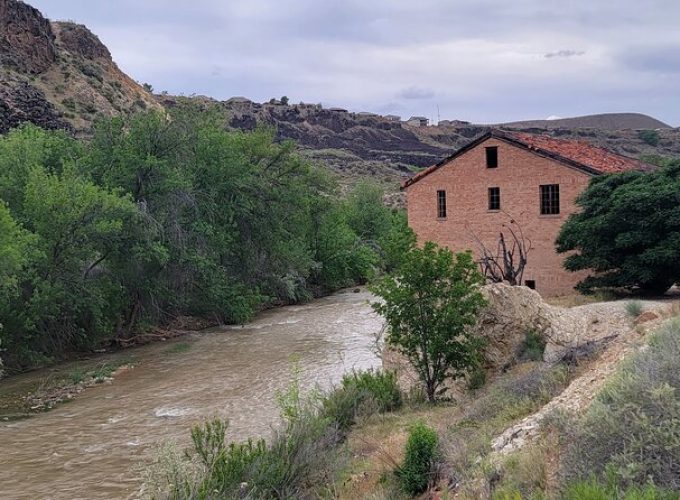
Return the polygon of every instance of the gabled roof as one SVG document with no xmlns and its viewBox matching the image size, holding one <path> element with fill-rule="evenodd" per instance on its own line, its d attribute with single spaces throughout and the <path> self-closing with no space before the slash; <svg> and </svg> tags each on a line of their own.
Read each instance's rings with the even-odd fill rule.
<svg viewBox="0 0 680 500">
<path fill-rule="evenodd" d="M 413 176 L 402 183 L 402 189 L 408 187 L 452 160 L 475 147 L 490 138 L 496 138 L 532 152 L 541 156 L 547 157 L 592 175 L 599 175 L 617 173 L 634 170 L 643 171 L 650 171 L 656 167 L 635 159 L 618 154 L 601 147 L 595 146 L 585 141 L 557 139 L 546 135 L 536 135 L 518 132 L 501 131 L 497 129 L 493 129 L 469 143 L 438 163 L 429 167 Z"/>
</svg>

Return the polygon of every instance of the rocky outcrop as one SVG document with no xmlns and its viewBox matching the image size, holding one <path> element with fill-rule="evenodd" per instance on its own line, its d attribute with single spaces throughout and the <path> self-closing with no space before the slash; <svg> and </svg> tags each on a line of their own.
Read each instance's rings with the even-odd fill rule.
<svg viewBox="0 0 680 500">
<path fill-rule="evenodd" d="M 58 40 L 61 45 L 72 54 L 88 59 L 104 59 L 108 61 L 112 61 L 112 57 L 107 47 L 101 42 L 99 38 L 84 25 L 68 22 L 54 22 L 53 25 L 57 34 Z"/>
<path fill-rule="evenodd" d="M 80 135 L 88 135 L 92 124 L 98 115 L 115 116 L 150 109 L 162 109 L 151 94 L 117 68 L 106 45 L 85 26 L 69 22 L 49 22 L 35 9 L 17 0 L 0 0 L 0 111 L 0 134 L 26 121 L 48 129 L 60 128 L 73 130 Z"/>
<path fill-rule="evenodd" d="M 474 331 L 487 340 L 484 350 L 485 370 L 488 376 L 492 377 L 506 370 L 521 359 L 528 332 L 538 334 L 545 342 L 544 363 L 554 363 L 564 361 L 577 364 L 583 358 L 598 355 L 625 337 L 633 328 L 634 322 L 626 313 L 623 301 L 593 304 L 571 308 L 556 307 L 545 303 L 538 293 L 525 287 L 518 287 L 505 284 L 492 284 L 481 288 L 488 304 L 481 312 Z M 404 357 L 387 347 L 383 353 L 383 366 L 389 370 L 396 370 L 401 384 L 407 389 L 418 382 L 417 376 Z M 465 384 L 461 381 L 448 385 L 453 397 L 465 390 Z M 644 321 L 652 321 L 658 317 L 651 310 L 645 314 Z"/>
<path fill-rule="evenodd" d="M 5 133 L 23 123 L 32 123 L 46 129 L 63 129 L 70 130 L 71 126 L 47 99 L 41 91 L 26 82 L 20 81 L 12 81 L 0 77 L 0 134 Z"/>
<path fill-rule="evenodd" d="M 46 70 L 57 60 L 57 53 L 54 34 L 49 23 L 38 10 L 18 0 L 0 0 L 0 65 L 11 67 L 25 73 L 37 74 Z"/>
</svg>

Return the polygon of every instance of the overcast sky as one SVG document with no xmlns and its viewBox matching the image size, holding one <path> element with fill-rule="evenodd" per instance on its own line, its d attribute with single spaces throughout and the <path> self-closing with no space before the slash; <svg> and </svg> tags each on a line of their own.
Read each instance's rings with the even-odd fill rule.
<svg viewBox="0 0 680 500">
<path fill-rule="evenodd" d="M 675 126 L 680 125 L 680 0 L 667 0 L 287 0 L 27 0 L 54 20 L 70 19 L 87 25 L 102 39 L 121 68 L 138 81 L 151 83 L 158 92 L 208 95 L 220 99 L 243 95 L 259 102 L 287 94 L 293 102 L 320 102 L 353 110 L 437 118 L 437 105 L 442 119 L 458 119 L 488 123 L 555 116 L 564 117 L 603 112 L 644 112 Z"/>
</svg>

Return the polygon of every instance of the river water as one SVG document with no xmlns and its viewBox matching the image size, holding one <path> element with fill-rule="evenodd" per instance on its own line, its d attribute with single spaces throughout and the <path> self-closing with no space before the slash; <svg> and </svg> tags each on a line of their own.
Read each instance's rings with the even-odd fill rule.
<svg viewBox="0 0 680 500">
<path fill-rule="evenodd" d="M 216 415 L 230 421 L 229 436 L 237 439 L 268 435 L 278 419 L 275 393 L 289 387 L 294 357 L 298 359 L 303 387 L 327 386 L 338 381 L 345 371 L 379 366 L 379 361 L 373 350 L 374 337 L 383 324 L 368 305 L 369 293 L 344 292 L 306 304 L 267 311 L 245 327 L 225 327 L 182 338 L 181 342 L 191 344 L 186 352 L 172 352 L 170 343 L 158 343 L 134 350 L 135 368 L 117 376 L 113 383 L 97 385 L 84 391 L 72 402 L 25 420 L 0 424 L 0 499 L 53 499 L 138 498 L 142 479 L 140 466 L 151 461 L 157 444 L 168 439 L 187 445 L 190 427 Z"/>
</svg>

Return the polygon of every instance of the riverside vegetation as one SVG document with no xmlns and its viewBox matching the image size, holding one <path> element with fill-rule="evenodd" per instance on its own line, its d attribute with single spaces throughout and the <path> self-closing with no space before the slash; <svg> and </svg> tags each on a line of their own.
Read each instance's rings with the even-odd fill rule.
<svg viewBox="0 0 680 500">
<path fill-rule="evenodd" d="M 79 141 L 60 131 L 44 131 L 28 124 L 0 138 L 0 340 L 5 368 L 15 372 L 46 364 L 69 352 L 88 351 L 105 343 L 126 341 L 156 325 L 165 325 L 178 315 L 196 315 L 224 323 L 242 323 L 266 306 L 299 302 L 336 289 L 366 281 L 375 271 L 395 266 L 413 236 L 408 233 L 404 215 L 383 207 L 381 189 L 369 183 L 359 183 L 348 196 L 342 198 L 333 179 L 297 154 L 291 142 L 275 142 L 273 131 L 261 129 L 249 133 L 225 131 L 220 113 L 201 113 L 188 106 L 178 106 L 168 115 L 153 112 L 98 121 L 91 141 Z"/>
<path fill-rule="evenodd" d="M 146 482 L 146 493 L 152 498 L 341 498 L 408 499 L 430 490 L 444 498 L 456 492 L 457 498 L 599 500 L 670 500 L 679 498 L 680 430 L 677 419 L 680 364 L 680 320 L 674 319 L 662 326 L 649 342 L 649 347 L 636 353 L 622 365 L 583 416 L 554 413 L 544 419 L 538 440 L 500 459 L 491 453 L 491 439 L 510 425 L 543 406 L 563 390 L 578 373 L 578 368 L 524 361 L 459 402 L 427 403 L 424 393 L 401 394 L 393 374 L 381 372 L 347 374 L 339 386 L 325 395 L 315 391 L 304 398 L 296 382 L 279 398 L 283 422 L 272 439 L 231 443 L 227 440 L 228 422 L 215 420 L 192 429 L 192 448 L 185 453 L 173 446 L 164 446 Z"/>
</svg>

